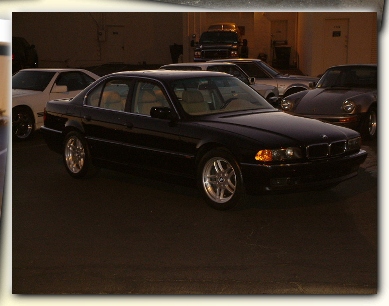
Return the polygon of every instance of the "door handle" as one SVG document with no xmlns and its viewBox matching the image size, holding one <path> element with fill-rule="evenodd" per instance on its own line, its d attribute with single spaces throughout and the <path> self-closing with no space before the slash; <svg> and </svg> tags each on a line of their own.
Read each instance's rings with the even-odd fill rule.
<svg viewBox="0 0 389 306">
<path fill-rule="evenodd" d="M 91 121 L 91 116 L 87 115 L 88 116 L 83 116 L 83 118 L 87 121 Z"/>
</svg>

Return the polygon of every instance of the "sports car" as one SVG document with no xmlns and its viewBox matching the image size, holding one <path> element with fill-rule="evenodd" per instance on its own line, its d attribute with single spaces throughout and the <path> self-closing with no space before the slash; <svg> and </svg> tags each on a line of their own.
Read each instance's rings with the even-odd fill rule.
<svg viewBox="0 0 389 306">
<path fill-rule="evenodd" d="M 47 102 L 52 99 L 69 98 L 73 97 L 83 89 L 100 77 L 89 71 L 82 69 L 72 69 L 68 68 L 60 69 L 40 69 L 36 68 L 34 69 L 27 69 L 21 70 L 12 76 L 12 131 L 14 140 L 26 140 L 32 137 L 35 130 L 39 129 L 43 123 L 43 114 L 44 108 Z"/>
<path fill-rule="evenodd" d="M 292 114 L 318 119 L 323 121 L 357 130 L 367 139 L 374 139 L 377 135 L 377 65 L 345 65 L 335 66 L 328 69 L 317 84 L 315 89 L 297 93 L 284 98 L 281 103 L 281 108 L 285 111 Z"/>
<path fill-rule="evenodd" d="M 368 154 L 360 148 L 361 138 L 358 132 L 316 120 L 289 115 L 273 107 L 258 93 L 239 79 L 225 73 L 202 71 L 181 71 L 155 70 L 149 71 L 119 72 L 102 77 L 66 103 L 56 100 L 47 103 L 44 116 L 44 124 L 41 131 L 49 148 L 61 154 L 67 172 L 74 178 L 92 176 L 99 167 L 108 167 L 120 170 L 137 169 L 141 171 L 155 171 L 185 176 L 196 181 L 205 200 L 211 207 L 222 210 L 234 207 L 243 193 L 259 193 L 289 191 L 331 187 L 356 175 L 360 165 Z"/>
</svg>

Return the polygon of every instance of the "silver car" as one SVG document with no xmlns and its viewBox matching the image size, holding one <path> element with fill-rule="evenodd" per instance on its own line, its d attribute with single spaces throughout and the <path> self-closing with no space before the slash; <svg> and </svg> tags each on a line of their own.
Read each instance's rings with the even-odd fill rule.
<svg viewBox="0 0 389 306">
<path fill-rule="evenodd" d="M 279 92 L 276 86 L 263 84 L 260 82 L 256 82 L 254 77 L 250 77 L 238 66 L 232 63 L 222 62 L 215 63 L 209 62 L 191 62 L 189 63 L 185 63 L 169 64 L 161 66 L 160 69 L 171 70 L 187 70 L 194 71 L 198 70 L 213 71 L 222 72 L 230 74 L 238 78 L 245 83 L 250 86 L 268 101 L 269 103 L 274 104 L 277 102 L 279 96 Z"/>
<path fill-rule="evenodd" d="M 246 74 L 251 77 L 255 77 L 257 83 L 265 84 L 275 86 L 278 88 L 280 97 L 284 97 L 297 92 L 308 89 L 312 86 L 311 83 L 317 83 L 320 78 L 307 76 L 297 75 L 292 75 L 284 74 L 280 72 L 263 61 L 259 59 L 243 59 L 235 59 L 213 60 L 208 62 L 218 62 L 222 61 L 234 63 L 244 70 Z"/>
</svg>

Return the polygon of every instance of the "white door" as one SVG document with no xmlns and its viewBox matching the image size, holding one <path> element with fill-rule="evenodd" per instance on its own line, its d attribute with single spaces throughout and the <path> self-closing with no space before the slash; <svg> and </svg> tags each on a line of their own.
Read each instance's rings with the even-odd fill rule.
<svg viewBox="0 0 389 306">
<path fill-rule="evenodd" d="M 323 67 L 326 69 L 331 66 L 343 64 L 348 64 L 348 46 L 349 24 L 349 19 L 325 19 L 324 45 L 323 62 Z"/>
<path fill-rule="evenodd" d="M 287 33 L 288 21 L 286 20 L 275 20 L 271 21 L 271 37 L 272 41 L 280 42 L 283 41 L 287 41 Z"/>
<path fill-rule="evenodd" d="M 106 50 L 107 58 L 108 62 L 115 63 L 122 63 L 125 61 L 124 54 L 124 27 L 122 26 L 107 26 L 106 37 Z"/>
</svg>

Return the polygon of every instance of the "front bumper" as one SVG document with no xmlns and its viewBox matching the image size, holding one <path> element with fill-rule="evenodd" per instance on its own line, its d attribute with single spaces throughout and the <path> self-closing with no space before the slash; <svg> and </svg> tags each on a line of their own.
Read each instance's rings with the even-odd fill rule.
<svg viewBox="0 0 389 306">
<path fill-rule="evenodd" d="M 241 164 L 244 183 L 247 193 L 262 193 L 286 191 L 297 191 L 315 189 L 335 185 L 343 181 L 358 175 L 359 166 L 365 161 L 367 154 L 363 149 L 358 152 L 354 154 L 331 159 L 315 160 L 292 164 L 279 164 L 275 165 L 265 164 Z"/>
</svg>

